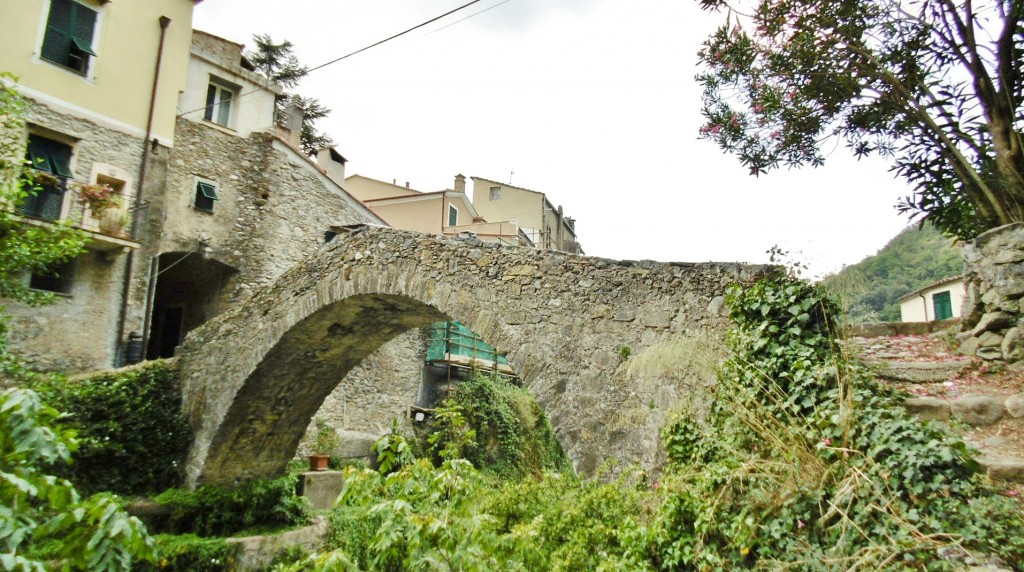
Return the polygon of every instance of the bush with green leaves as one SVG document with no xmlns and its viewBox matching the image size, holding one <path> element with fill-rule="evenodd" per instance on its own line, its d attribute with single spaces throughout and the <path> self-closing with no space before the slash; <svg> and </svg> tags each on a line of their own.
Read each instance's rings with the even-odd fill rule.
<svg viewBox="0 0 1024 572">
<path fill-rule="evenodd" d="M 42 571 L 58 567 L 65 570 L 130 571 L 132 559 L 153 559 L 154 543 L 143 524 L 123 511 L 117 499 L 108 495 L 95 495 L 83 500 L 69 481 L 46 473 L 45 467 L 68 463 L 76 444 L 71 431 L 58 425 L 58 412 L 43 403 L 37 394 L 31 390 L 16 388 L 0 393 L 0 566 L 3 570 Z"/>
<path fill-rule="evenodd" d="M 157 557 L 153 562 L 137 562 L 133 564 L 132 572 L 233 572 L 238 569 L 236 560 L 238 547 L 234 545 L 229 545 L 224 538 L 205 538 L 194 535 L 162 535 L 156 535 Z"/>
<path fill-rule="evenodd" d="M 702 426 L 683 416 L 663 430 L 671 466 L 662 484 L 666 497 L 645 534 L 645 553 L 657 569 L 702 568 L 783 567 L 806 570 L 887 569 L 954 569 L 958 564 L 936 555 L 962 551 L 975 559 L 993 555 L 1012 563 L 1024 560 L 1024 521 L 1019 503 L 984 483 L 966 446 L 939 425 L 909 417 L 902 407 L 902 395 L 879 384 L 865 370 L 847 361 L 836 344 L 835 305 L 822 291 L 781 271 L 750 286 L 731 288 L 727 300 L 735 326 L 729 337 L 731 356 L 721 369 L 711 418 Z"/>
<path fill-rule="evenodd" d="M 308 503 L 304 497 L 297 495 L 299 472 L 291 471 L 276 480 L 253 480 L 232 488 L 209 486 L 202 486 L 193 491 L 181 489 L 169 489 L 155 498 L 157 503 L 170 507 L 171 512 L 166 524 L 169 532 L 184 534 L 190 533 L 202 536 L 230 536 L 245 530 L 257 529 L 262 530 L 288 527 L 308 523 Z"/>
<path fill-rule="evenodd" d="M 120 494 L 137 495 L 158 492 L 181 484 L 185 456 L 191 441 L 191 430 L 181 410 L 181 399 L 176 368 L 167 361 L 152 361 L 133 368 L 96 374 L 83 379 L 69 380 L 57 377 L 47 378 L 34 385 L 45 400 L 66 413 L 65 423 L 77 431 L 81 444 L 75 455 L 75 463 L 61 472 L 87 492 L 110 491 Z"/>
<path fill-rule="evenodd" d="M 450 397 L 437 410 L 426 436 L 428 442 L 425 448 L 431 451 L 435 459 L 441 459 L 443 450 L 453 447 L 458 450 L 450 453 L 469 461 L 480 470 L 501 478 L 514 479 L 529 475 L 537 476 L 546 471 L 572 472 L 571 465 L 556 437 L 545 413 L 527 390 L 512 383 L 504 377 L 476 374 L 469 379 L 459 382 Z"/>
</svg>

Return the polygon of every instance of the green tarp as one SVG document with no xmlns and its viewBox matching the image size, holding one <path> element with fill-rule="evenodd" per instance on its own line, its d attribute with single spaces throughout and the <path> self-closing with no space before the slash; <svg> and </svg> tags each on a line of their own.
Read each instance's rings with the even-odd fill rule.
<svg viewBox="0 0 1024 572">
<path fill-rule="evenodd" d="M 508 361 L 502 356 L 498 355 L 495 349 L 483 341 L 482 338 L 460 323 L 456 322 L 440 322 L 430 325 L 430 341 L 428 348 L 426 361 L 442 361 L 446 359 L 446 354 L 466 356 L 479 360 L 496 361 L 500 364 L 508 365 Z"/>
</svg>

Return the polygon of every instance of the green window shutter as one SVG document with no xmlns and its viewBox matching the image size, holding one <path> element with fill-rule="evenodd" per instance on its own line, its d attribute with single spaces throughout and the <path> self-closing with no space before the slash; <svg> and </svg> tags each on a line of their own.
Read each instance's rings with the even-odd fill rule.
<svg viewBox="0 0 1024 572">
<path fill-rule="evenodd" d="M 932 296 L 934 310 L 935 320 L 945 320 L 952 317 L 952 308 L 950 291 L 938 292 Z"/>
<path fill-rule="evenodd" d="M 87 71 L 89 57 L 96 57 L 93 45 L 97 12 L 72 0 L 52 0 L 41 53 L 43 58 L 83 74 Z"/>
<path fill-rule="evenodd" d="M 66 66 L 71 44 L 72 12 L 73 6 L 72 0 L 52 0 L 41 55 L 46 59 Z"/>
<path fill-rule="evenodd" d="M 95 57 L 96 55 L 92 47 L 93 38 L 97 16 L 96 12 L 80 4 L 75 3 L 73 7 L 73 18 L 71 32 L 72 43 L 81 51 Z"/>
<path fill-rule="evenodd" d="M 457 226 L 458 218 L 458 212 L 456 208 L 450 205 L 449 204 L 448 226 Z"/>
<path fill-rule="evenodd" d="M 213 200 L 219 200 L 219 197 L 216 192 L 214 185 L 204 182 L 197 182 L 197 188 L 200 194 L 206 198 Z"/>
</svg>

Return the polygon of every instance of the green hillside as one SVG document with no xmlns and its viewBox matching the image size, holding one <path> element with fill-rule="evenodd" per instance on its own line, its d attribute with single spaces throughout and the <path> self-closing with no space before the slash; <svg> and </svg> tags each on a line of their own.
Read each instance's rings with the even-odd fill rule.
<svg viewBox="0 0 1024 572">
<path fill-rule="evenodd" d="M 900 317 L 898 299 L 904 295 L 938 280 L 962 273 L 963 261 L 958 249 L 951 240 L 928 224 L 919 229 L 916 224 L 905 229 L 876 254 L 825 278 L 822 282 L 827 288 L 840 296 L 850 322 L 898 321 Z"/>
</svg>

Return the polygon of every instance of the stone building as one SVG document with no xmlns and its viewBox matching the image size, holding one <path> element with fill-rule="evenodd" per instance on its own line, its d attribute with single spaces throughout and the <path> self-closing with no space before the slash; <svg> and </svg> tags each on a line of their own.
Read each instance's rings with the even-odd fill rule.
<svg viewBox="0 0 1024 572">
<path fill-rule="evenodd" d="M 282 90 L 254 72 L 240 45 L 190 28 L 194 0 L 153 0 L 145 2 L 107 2 L 96 0 L 2 0 L 8 30 L 0 39 L 0 71 L 13 71 L 15 87 L 30 101 L 27 132 L 21 134 L 34 168 L 50 173 L 53 183 L 21 205 L 19 215 L 29 224 L 49 224 L 64 221 L 88 233 L 88 252 L 46 275 L 24 276 L 31 287 L 56 292 L 57 302 L 39 309 L 11 304 L 11 346 L 32 368 L 83 372 L 120 365 L 132 358 L 169 356 L 189 330 L 240 301 L 322 246 L 334 229 L 357 223 L 384 224 L 382 220 L 347 193 L 327 172 L 343 169 L 343 158 L 335 152 L 325 154 L 326 167 L 319 166 L 298 149 L 300 110 L 283 119 L 274 112 Z M 106 185 L 117 195 L 116 207 L 98 217 L 80 191 L 84 185 Z"/>
</svg>

